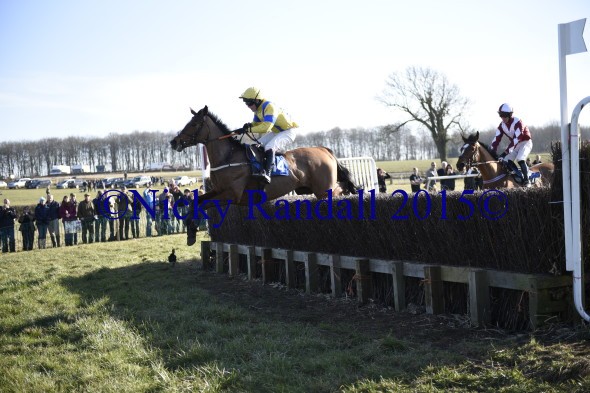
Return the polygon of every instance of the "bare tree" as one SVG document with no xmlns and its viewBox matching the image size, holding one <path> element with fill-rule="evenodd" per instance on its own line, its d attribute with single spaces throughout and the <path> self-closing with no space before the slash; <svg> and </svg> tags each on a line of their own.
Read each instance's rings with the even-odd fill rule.
<svg viewBox="0 0 590 393">
<path fill-rule="evenodd" d="M 462 129 L 460 122 L 463 112 L 469 103 L 468 99 L 461 97 L 458 87 L 450 83 L 445 76 L 429 68 L 409 67 L 404 74 L 392 73 L 386 81 L 386 87 L 383 92 L 378 98 L 384 104 L 405 113 L 410 118 L 396 125 L 398 130 L 409 122 L 418 122 L 429 131 L 436 146 L 441 160 L 447 160 L 447 144 L 450 134 L 456 129 Z"/>
</svg>

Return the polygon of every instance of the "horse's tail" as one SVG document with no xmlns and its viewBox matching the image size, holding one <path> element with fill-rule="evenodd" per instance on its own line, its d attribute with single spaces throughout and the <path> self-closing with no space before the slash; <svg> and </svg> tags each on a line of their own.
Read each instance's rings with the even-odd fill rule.
<svg viewBox="0 0 590 393">
<path fill-rule="evenodd" d="M 355 194 L 359 188 L 358 186 L 354 184 L 350 171 L 338 161 L 338 160 L 331 149 L 324 147 L 334 158 L 337 164 L 337 180 L 344 192 L 344 194 Z"/>
<path fill-rule="evenodd" d="M 356 193 L 359 188 L 358 186 L 354 184 L 350 171 L 339 162 L 337 160 L 337 179 L 343 189 L 345 194 L 352 194 Z"/>
</svg>

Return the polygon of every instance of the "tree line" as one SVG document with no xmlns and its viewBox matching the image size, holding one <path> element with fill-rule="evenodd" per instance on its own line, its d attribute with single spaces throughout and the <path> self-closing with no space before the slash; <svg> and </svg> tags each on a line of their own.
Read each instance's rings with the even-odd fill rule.
<svg viewBox="0 0 590 393">
<path fill-rule="evenodd" d="M 329 131 L 314 132 L 298 136 L 295 142 L 296 147 L 311 146 L 326 146 L 333 150 L 337 157 L 350 157 L 367 156 L 372 157 L 377 161 L 388 161 L 434 159 L 441 159 L 439 149 L 433 140 L 429 131 L 421 128 L 414 130 L 396 125 L 390 125 L 369 129 L 358 128 L 345 130 L 335 128 Z M 529 126 L 533 137 L 534 146 L 532 152 L 537 154 L 551 152 L 551 144 L 560 140 L 560 126 L 557 122 L 541 126 Z M 460 133 L 456 132 L 451 134 L 446 146 L 447 156 L 443 159 L 448 159 L 458 157 L 460 148 L 463 144 Z M 490 145 L 495 134 L 495 129 L 480 130 L 480 141 Z M 508 141 L 504 140 L 499 148 L 504 149 Z M 581 127 L 583 133 L 587 132 L 590 127 Z M 464 130 L 463 134 L 467 136 L 470 132 Z"/>
<path fill-rule="evenodd" d="M 174 132 L 143 132 L 138 131 L 128 134 L 112 133 L 104 137 L 91 137 L 73 136 L 62 138 L 45 138 L 37 141 L 7 142 L 0 143 L 0 176 L 5 177 L 10 174 L 17 176 L 46 176 L 53 165 L 71 165 L 82 164 L 89 165 L 93 169 L 98 165 L 105 165 L 107 170 L 132 172 L 145 170 L 151 163 L 166 162 L 174 168 L 197 169 L 200 162 L 200 149 L 189 148 L 180 153 L 170 149 L 169 142 L 174 136 Z M 325 146 L 333 150 L 337 157 L 350 157 L 367 156 L 372 157 L 377 161 L 435 159 L 440 158 L 437 147 L 427 130 L 390 125 L 373 128 L 334 129 L 299 135 L 292 147 L 317 146 Z M 545 153 L 550 151 L 551 142 L 560 141 L 560 127 L 557 122 L 540 127 L 530 126 L 534 144 L 533 153 Z M 459 133 L 453 133 L 448 143 L 448 158 L 457 157 L 462 141 Z M 495 131 L 491 130 L 481 131 L 480 140 L 490 144 Z M 586 135 L 590 127 L 582 127 L 582 133 Z"/>
<path fill-rule="evenodd" d="M 173 167 L 195 168 L 199 159 L 194 150 L 188 149 L 181 153 L 173 151 L 170 147 L 169 142 L 174 136 L 174 132 L 144 132 L 136 131 L 129 134 L 123 134 L 111 133 L 104 137 L 94 137 L 72 136 L 61 138 L 55 137 L 42 139 L 37 141 L 5 142 L 0 143 L 0 176 L 6 176 L 12 174 L 16 176 L 47 176 L 53 165 L 88 165 L 94 170 L 97 165 L 104 165 L 109 171 L 141 171 L 145 169 L 152 163 L 167 162 Z"/>
</svg>

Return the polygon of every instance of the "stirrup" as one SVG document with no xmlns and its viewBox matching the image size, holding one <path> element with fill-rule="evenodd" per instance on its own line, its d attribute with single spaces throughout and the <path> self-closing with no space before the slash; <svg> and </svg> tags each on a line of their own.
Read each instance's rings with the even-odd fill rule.
<svg viewBox="0 0 590 393">
<path fill-rule="evenodd" d="M 252 175 L 258 178 L 267 184 L 270 184 L 271 180 L 270 175 L 264 170 L 263 170 L 258 173 Z"/>
</svg>

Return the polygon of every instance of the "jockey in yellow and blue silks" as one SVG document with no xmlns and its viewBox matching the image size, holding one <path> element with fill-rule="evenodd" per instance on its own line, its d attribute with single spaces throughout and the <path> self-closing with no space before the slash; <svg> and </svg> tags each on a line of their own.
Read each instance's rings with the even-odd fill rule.
<svg viewBox="0 0 590 393">
<path fill-rule="evenodd" d="M 253 122 L 244 124 L 243 128 L 239 130 L 240 133 L 251 132 L 259 134 L 258 140 L 265 150 L 263 168 L 260 173 L 252 174 L 259 177 L 268 184 L 271 180 L 270 177 L 274 160 L 275 152 L 279 150 L 285 150 L 286 146 L 294 141 L 296 137 L 296 129 L 298 126 L 284 111 L 277 107 L 271 102 L 265 99 L 258 88 L 250 87 L 239 97 L 254 113 Z"/>
</svg>

